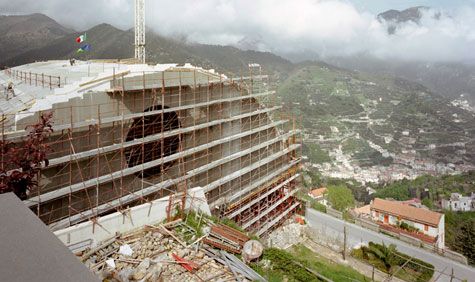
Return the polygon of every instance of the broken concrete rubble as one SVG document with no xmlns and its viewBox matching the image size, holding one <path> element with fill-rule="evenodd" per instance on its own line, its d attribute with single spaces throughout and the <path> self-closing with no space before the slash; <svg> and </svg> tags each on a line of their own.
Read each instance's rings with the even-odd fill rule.
<svg viewBox="0 0 475 282">
<path fill-rule="evenodd" d="M 266 242 L 267 246 L 276 248 L 285 249 L 293 245 L 299 244 L 301 242 L 305 239 L 305 234 L 306 226 L 299 223 L 293 223 L 296 221 L 289 220 L 288 222 L 283 224 L 283 226 L 277 229 L 273 232 L 268 235 Z"/>
<path fill-rule="evenodd" d="M 95 249 L 95 252 L 86 252 L 87 256 L 82 257 L 85 264 L 105 281 L 129 282 L 136 281 L 266 281 L 237 258 L 223 250 L 219 251 L 205 245 L 199 239 L 187 245 L 180 237 L 180 233 L 175 232 L 174 228 L 183 224 L 180 219 L 170 223 L 153 226 L 148 225 L 143 228 L 132 233 L 118 236 L 111 242 L 110 240 Z M 228 230 L 228 234 L 238 234 L 241 232 Z"/>
</svg>

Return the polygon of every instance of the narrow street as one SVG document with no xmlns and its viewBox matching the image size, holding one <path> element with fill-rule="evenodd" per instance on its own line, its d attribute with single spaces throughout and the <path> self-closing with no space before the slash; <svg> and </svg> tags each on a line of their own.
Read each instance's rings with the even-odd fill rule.
<svg viewBox="0 0 475 282">
<path fill-rule="evenodd" d="M 446 281 L 463 281 L 464 279 L 468 281 L 475 281 L 475 268 L 461 264 L 423 249 L 415 247 L 399 240 L 390 237 L 361 227 L 330 216 L 312 209 L 307 209 L 306 217 L 310 229 L 316 230 L 335 241 L 341 239 L 340 242 L 343 242 L 344 227 L 346 224 L 347 236 L 347 244 L 350 246 L 356 246 L 367 242 L 383 243 L 387 245 L 392 244 L 396 245 L 398 251 L 422 260 L 434 265 L 436 272 L 433 278 L 438 278 L 436 282 Z M 451 274 L 453 268 L 454 279 L 451 280 Z"/>
</svg>

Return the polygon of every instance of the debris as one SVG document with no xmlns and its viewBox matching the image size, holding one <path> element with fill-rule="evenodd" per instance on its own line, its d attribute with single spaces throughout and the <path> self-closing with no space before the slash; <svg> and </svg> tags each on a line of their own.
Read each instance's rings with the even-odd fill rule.
<svg viewBox="0 0 475 282">
<path fill-rule="evenodd" d="M 182 221 L 178 221 L 156 226 L 148 225 L 131 233 L 120 235 L 99 245 L 103 248 L 96 248 L 88 252 L 88 257 L 84 263 L 93 271 L 100 276 L 112 281 L 128 282 L 139 281 L 144 282 L 153 281 L 266 281 L 260 279 L 256 273 L 241 261 L 225 251 L 220 252 L 200 243 L 208 238 L 202 237 L 187 246 L 182 237 L 187 231 Z M 213 230 L 218 233 L 213 233 L 212 240 L 218 240 L 224 242 L 226 248 L 229 244 L 240 251 L 245 240 L 249 241 L 247 235 L 231 228 L 227 228 L 217 224 Z"/>
<path fill-rule="evenodd" d="M 295 222 L 301 225 L 304 225 L 305 223 L 305 219 L 302 217 L 297 216 L 296 218 L 295 216 Z"/>
<path fill-rule="evenodd" d="M 304 231 L 306 226 L 299 223 L 295 223 L 293 220 L 292 223 L 284 225 L 280 228 L 269 234 L 266 242 L 267 246 L 283 249 L 285 249 L 292 245 L 297 244 L 303 240 L 304 236 Z"/>
<path fill-rule="evenodd" d="M 209 236 L 203 239 L 203 242 L 214 247 L 236 254 L 240 254 L 241 250 L 244 245 L 250 238 L 245 234 L 239 231 L 225 225 L 220 224 L 218 225 L 212 225 L 210 231 Z"/>
<path fill-rule="evenodd" d="M 115 269 L 116 266 L 115 263 L 114 259 L 108 259 L 107 261 L 106 259 L 106 264 L 113 269 Z"/>
<path fill-rule="evenodd" d="M 190 272 L 191 272 L 195 269 L 197 269 L 199 268 L 198 265 L 190 261 L 187 261 L 181 257 L 173 253 L 172 255 L 175 260 L 176 261 L 181 264 L 181 266 Z"/>
<path fill-rule="evenodd" d="M 127 256 L 132 256 L 133 252 L 133 251 L 130 246 L 131 245 L 126 244 L 122 246 L 120 246 L 119 253 L 124 255 Z"/>
<path fill-rule="evenodd" d="M 262 255 L 264 248 L 262 244 L 259 241 L 255 240 L 250 240 L 244 244 L 243 251 L 243 255 L 242 255 L 245 262 L 249 262 L 260 257 Z"/>
</svg>

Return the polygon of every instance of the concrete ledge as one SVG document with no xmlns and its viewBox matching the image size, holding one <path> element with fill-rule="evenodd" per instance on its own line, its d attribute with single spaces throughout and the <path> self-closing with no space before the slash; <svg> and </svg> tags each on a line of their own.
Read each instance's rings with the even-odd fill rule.
<svg viewBox="0 0 475 282">
<path fill-rule="evenodd" d="M 327 207 L 327 214 L 328 214 L 334 217 L 341 219 L 343 218 L 343 213 L 330 207 Z"/>
<path fill-rule="evenodd" d="M 86 222 L 54 232 L 59 239 L 74 252 L 80 251 L 88 247 L 94 247 L 100 242 L 112 238 L 119 233 L 126 233 L 141 228 L 145 225 L 149 225 L 156 224 L 166 219 L 167 214 L 166 209 L 169 203 L 169 197 L 165 197 L 148 203 L 131 208 L 122 212 L 118 212 L 105 216 L 97 218 L 94 222 L 90 221 Z M 186 209 L 190 209 L 203 212 L 209 215 L 210 211 L 203 189 L 199 187 L 189 190 L 186 200 Z"/>
<path fill-rule="evenodd" d="M 368 220 L 363 219 L 359 218 L 356 218 L 355 220 L 355 224 L 364 228 L 366 228 L 376 232 L 379 232 L 380 230 L 379 225 L 375 223 Z"/>
<path fill-rule="evenodd" d="M 422 241 L 418 239 L 411 236 L 407 235 L 403 233 L 400 233 L 399 235 L 399 239 L 402 241 L 415 246 L 418 247 L 420 247 L 422 245 Z M 433 246 L 426 244 L 432 247 L 432 251 L 433 250 Z"/>
<path fill-rule="evenodd" d="M 454 261 L 461 263 L 465 265 L 468 265 L 468 258 L 463 255 L 459 253 L 452 251 L 448 249 L 445 249 L 443 256 L 448 258 Z"/>
</svg>

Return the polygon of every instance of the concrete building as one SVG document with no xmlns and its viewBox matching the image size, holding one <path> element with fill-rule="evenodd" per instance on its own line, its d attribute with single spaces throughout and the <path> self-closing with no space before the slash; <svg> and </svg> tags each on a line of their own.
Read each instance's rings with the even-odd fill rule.
<svg viewBox="0 0 475 282">
<path fill-rule="evenodd" d="M 299 130 L 279 114 L 280 106 L 271 106 L 269 96 L 276 94 L 268 89 L 268 77 L 252 66 L 249 77 L 234 79 L 218 73 L 193 66 L 132 64 L 112 60 L 108 61 L 79 61 L 72 65 L 69 61 L 55 61 L 39 62 L 8 69 L 0 73 L 0 85 L 12 80 L 17 97 L 0 101 L 2 138 L 20 145 L 27 132 L 25 126 L 36 123 L 44 112 L 53 112 L 53 133 L 47 137 L 46 142 L 52 150 L 48 155 L 49 163 L 39 174 L 39 187 L 30 193 L 24 203 L 54 231 L 116 211 L 125 212 L 128 208 L 196 187 L 202 187 L 213 214 L 230 217 L 246 229 L 261 235 L 269 231 L 297 210 L 299 204 L 294 197 L 300 159 Z"/>
<path fill-rule="evenodd" d="M 471 196 L 463 196 L 462 194 L 458 193 L 452 193 L 449 199 L 450 200 L 443 199 L 441 203 L 443 208 L 443 209 L 455 211 L 460 211 L 464 212 L 469 211 L 475 211 L 475 193 L 471 192 Z"/>
<path fill-rule="evenodd" d="M 403 233 L 421 240 L 435 245 L 440 249 L 445 249 L 445 218 L 443 214 L 421 208 L 417 208 L 397 201 L 392 201 L 375 198 L 371 204 L 371 216 L 372 220 L 378 223 L 382 228 L 387 227 L 391 227 L 392 231 Z M 416 232 L 400 228 L 402 222 L 404 223 Z"/>
</svg>

